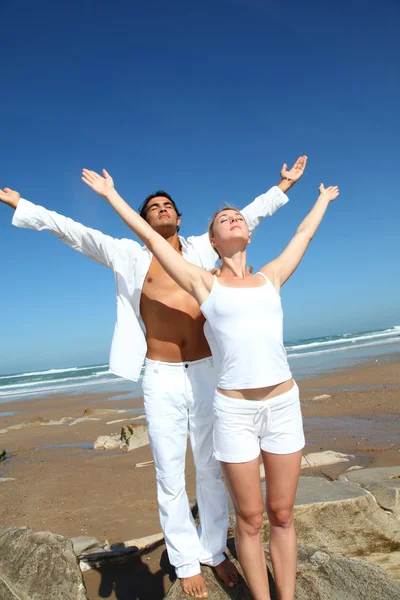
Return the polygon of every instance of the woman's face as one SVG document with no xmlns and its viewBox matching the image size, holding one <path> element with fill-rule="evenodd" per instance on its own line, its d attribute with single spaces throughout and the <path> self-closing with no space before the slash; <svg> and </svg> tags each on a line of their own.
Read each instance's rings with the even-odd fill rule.
<svg viewBox="0 0 400 600">
<path fill-rule="evenodd" d="M 236 245 L 242 241 L 244 249 L 249 242 L 250 238 L 247 224 L 242 214 L 238 210 L 229 208 L 221 211 L 216 217 L 213 224 L 213 234 L 211 238 L 211 243 L 221 256 L 224 254 L 224 248 L 228 249 L 232 247 L 232 243 Z"/>
</svg>

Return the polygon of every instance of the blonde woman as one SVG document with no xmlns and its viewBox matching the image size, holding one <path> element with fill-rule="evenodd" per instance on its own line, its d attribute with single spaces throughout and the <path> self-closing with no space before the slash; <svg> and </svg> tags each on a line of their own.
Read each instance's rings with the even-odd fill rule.
<svg viewBox="0 0 400 600">
<path fill-rule="evenodd" d="M 236 208 L 224 208 L 214 215 L 209 228 L 210 242 L 223 260 L 218 276 L 188 262 L 120 197 L 109 174 L 103 169 L 103 177 L 85 168 L 81 179 L 105 198 L 137 236 L 142 240 L 172 278 L 196 299 L 206 319 L 205 332 L 210 345 L 220 364 L 219 378 L 214 403 L 214 455 L 220 462 L 236 512 L 235 542 L 240 563 L 254 600 L 270 600 L 270 593 L 261 536 L 264 508 L 260 482 L 259 461 L 260 451 L 264 463 L 268 490 L 266 508 L 271 527 L 270 552 L 279 600 L 293 600 L 295 591 L 297 544 L 293 520 L 293 509 L 300 470 L 304 438 L 298 388 L 292 377 L 283 343 L 283 317 L 279 290 L 297 268 L 329 205 L 339 194 L 338 187 L 319 187 L 319 196 L 313 208 L 299 226 L 294 236 L 282 254 L 252 275 L 246 267 L 246 248 L 250 240 L 248 227 L 241 213 Z"/>
</svg>

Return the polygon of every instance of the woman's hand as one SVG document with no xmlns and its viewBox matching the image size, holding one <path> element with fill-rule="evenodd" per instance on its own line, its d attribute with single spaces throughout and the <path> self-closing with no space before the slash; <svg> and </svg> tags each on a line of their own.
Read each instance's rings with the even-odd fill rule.
<svg viewBox="0 0 400 600">
<path fill-rule="evenodd" d="M 21 196 L 17 191 L 12 190 L 8 188 L 4 188 L 4 190 L 0 190 L 0 201 L 10 206 L 15 209 L 16 209 Z"/>
<path fill-rule="evenodd" d="M 339 190 L 338 186 L 330 186 L 327 188 L 325 188 L 323 183 L 321 183 L 319 187 L 320 198 L 321 196 L 329 202 L 333 201 L 337 198 L 339 194 Z"/>
<path fill-rule="evenodd" d="M 112 178 L 104 168 L 102 171 L 103 177 L 95 172 L 87 169 L 82 169 L 82 180 L 97 193 L 107 199 L 108 199 L 108 193 L 114 189 L 114 183 Z"/>
</svg>

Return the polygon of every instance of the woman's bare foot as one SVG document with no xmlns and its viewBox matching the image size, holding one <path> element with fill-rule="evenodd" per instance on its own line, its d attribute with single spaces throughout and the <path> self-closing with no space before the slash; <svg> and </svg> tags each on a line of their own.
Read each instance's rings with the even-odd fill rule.
<svg viewBox="0 0 400 600">
<path fill-rule="evenodd" d="M 189 595 L 195 598 L 208 598 L 208 593 L 206 583 L 202 575 L 198 574 L 191 577 L 185 578 L 180 579 L 181 586 L 184 592 Z"/>
<path fill-rule="evenodd" d="M 238 583 L 238 577 L 239 579 L 238 571 L 234 564 L 227 558 L 225 560 L 214 568 L 217 574 L 222 581 L 227 586 L 231 588 Z"/>
</svg>

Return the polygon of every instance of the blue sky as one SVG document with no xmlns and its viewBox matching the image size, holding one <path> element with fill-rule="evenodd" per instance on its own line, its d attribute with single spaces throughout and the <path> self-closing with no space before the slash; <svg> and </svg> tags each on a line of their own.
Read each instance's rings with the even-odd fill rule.
<svg viewBox="0 0 400 600">
<path fill-rule="evenodd" d="M 266 0 L 206 0 L 199 4 L 180 1 L 115 2 L 9 3 L 1 7 L 0 69 L 2 74 L 0 185 L 18 189 L 24 197 L 115 236 L 128 237 L 132 234 L 108 206 L 79 180 L 82 167 L 110 170 L 122 195 L 136 208 L 148 193 L 161 187 L 172 193 L 183 213 L 182 235 L 202 233 L 214 209 L 225 200 L 241 207 L 278 181 L 280 166 L 304 153 L 310 157 L 306 176 L 290 194 L 290 203 L 259 227 L 251 246 L 249 262 L 257 268 L 279 253 L 315 200 L 318 183 L 340 184 L 341 197 L 332 205 L 300 268 L 283 290 L 285 340 L 400 325 L 398 141 L 400 137 L 399 23 L 400 9 L 393 1 L 286 2 L 282 8 Z M 12 210 L 0 204 L 1 293 L 0 298 L 0 373 L 106 361 L 115 319 L 115 299 L 112 273 L 65 247 L 51 235 L 11 227 Z"/>
</svg>

